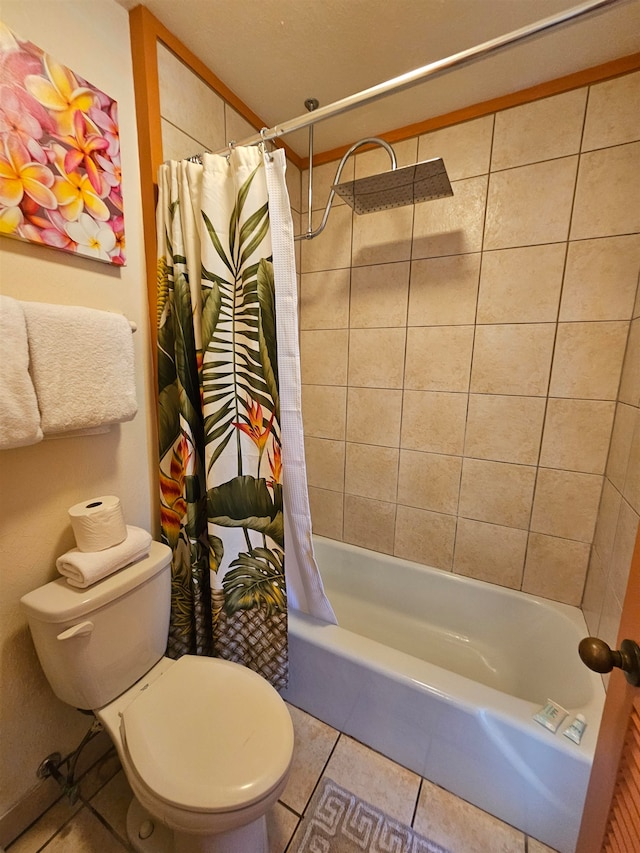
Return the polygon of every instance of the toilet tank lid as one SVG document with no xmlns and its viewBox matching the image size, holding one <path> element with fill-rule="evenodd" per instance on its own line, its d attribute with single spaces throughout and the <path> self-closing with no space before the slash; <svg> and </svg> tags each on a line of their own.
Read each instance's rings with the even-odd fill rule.
<svg viewBox="0 0 640 853">
<path fill-rule="evenodd" d="M 154 540 L 151 544 L 149 555 L 133 564 L 120 570 L 91 586 L 83 589 L 74 587 L 61 577 L 24 595 L 20 600 L 23 609 L 29 617 L 45 622 L 56 623 L 63 622 L 83 616 L 100 608 L 144 583 L 157 574 L 169 564 L 171 559 L 171 548 Z"/>
</svg>

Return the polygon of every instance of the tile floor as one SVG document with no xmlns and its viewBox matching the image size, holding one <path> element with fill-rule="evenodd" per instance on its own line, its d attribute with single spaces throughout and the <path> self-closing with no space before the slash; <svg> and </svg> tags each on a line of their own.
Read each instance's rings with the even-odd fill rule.
<svg viewBox="0 0 640 853">
<path fill-rule="evenodd" d="M 324 775 L 445 847 L 453 853 L 553 853 L 550 848 L 438 787 L 295 707 L 289 706 L 295 729 L 296 743 L 290 779 L 281 799 L 268 817 L 271 853 L 285 853 L 290 847 L 300 820 L 318 782 Z M 7 853 L 120 853 L 131 848 L 126 840 L 125 817 L 132 794 L 113 750 L 102 759 L 85 775 L 80 784 L 80 798 L 73 806 L 63 797 L 9 846 Z"/>
</svg>

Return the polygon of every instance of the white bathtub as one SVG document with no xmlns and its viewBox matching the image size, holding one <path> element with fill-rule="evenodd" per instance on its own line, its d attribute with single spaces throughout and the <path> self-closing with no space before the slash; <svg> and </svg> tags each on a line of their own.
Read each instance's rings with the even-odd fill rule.
<svg viewBox="0 0 640 853">
<path fill-rule="evenodd" d="M 315 536 L 315 550 L 326 590 L 341 625 L 334 626 L 295 611 L 289 613 L 290 681 L 283 698 L 439 785 L 563 853 L 574 851 L 604 698 L 601 678 L 585 668 L 577 654 L 578 641 L 588 633 L 579 609 Z M 549 697 L 573 714 L 584 713 L 588 724 L 580 746 L 543 728 L 531 718 Z"/>
</svg>

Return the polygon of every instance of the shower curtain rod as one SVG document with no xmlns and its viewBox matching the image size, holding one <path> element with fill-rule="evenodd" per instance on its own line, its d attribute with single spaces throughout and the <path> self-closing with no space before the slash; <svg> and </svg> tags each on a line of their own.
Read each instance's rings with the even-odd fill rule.
<svg viewBox="0 0 640 853">
<path fill-rule="evenodd" d="M 626 2 L 628 0 L 589 0 L 581 4 L 473 47 L 436 61 L 396 77 L 303 115 L 269 128 L 263 128 L 259 133 L 232 145 L 250 145 L 272 140 L 361 106 L 374 102 L 394 92 L 409 88 L 425 80 L 466 64 L 547 30 L 607 7 Z M 229 152 L 231 145 L 216 153 L 224 154 Z"/>
</svg>

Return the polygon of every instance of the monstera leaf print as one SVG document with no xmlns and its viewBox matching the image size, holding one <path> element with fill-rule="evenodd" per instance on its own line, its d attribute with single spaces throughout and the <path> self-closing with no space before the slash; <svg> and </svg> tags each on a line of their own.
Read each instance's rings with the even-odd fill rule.
<svg viewBox="0 0 640 853">
<path fill-rule="evenodd" d="M 286 608 L 286 595 L 284 569 L 284 554 L 278 549 L 272 550 L 258 547 L 247 553 L 241 553 L 231 564 L 231 569 L 227 572 L 223 581 L 223 587 L 225 591 L 225 609 L 228 614 L 256 607 L 263 607 L 269 616 L 275 612 L 283 612 Z"/>
<path fill-rule="evenodd" d="M 210 521 L 225 527 L 245 527 L 271 537 L 280 547 L 284 547 L 284 534 L 282 488 L 280 484 L 275 484 L 273 499 L 270 493 L 265 480 L 246 475 L 240 476 L 207 491 L 207 512 Z"/>
</svg>

